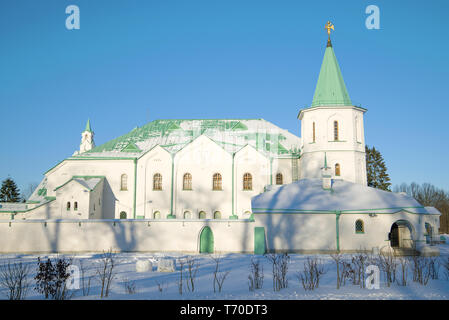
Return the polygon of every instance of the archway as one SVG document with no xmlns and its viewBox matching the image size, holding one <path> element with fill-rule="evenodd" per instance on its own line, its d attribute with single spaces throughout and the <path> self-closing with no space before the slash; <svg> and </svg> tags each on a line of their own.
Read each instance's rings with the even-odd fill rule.
<svg viewBox="0 0 449 320">
<path fill-rule="evenodd" d="M 207 226 L 202 229 L 200 236 L 200 244 L 199 249 L 200 247 L 200 253 L 213 253 L 214 251 L 214 238 L 213 233 L 210 227 Z"/>
<path fill-rule="evenodd" d="M 394 222 L 392 226 L 389 234 L 389 238 L 391 247 L 396 248 L 403 248 L 410 249 L 414 248 L 414 234 L 412 225 L 408 221 L 404 220 L 399 220 Z"/>
</svg>

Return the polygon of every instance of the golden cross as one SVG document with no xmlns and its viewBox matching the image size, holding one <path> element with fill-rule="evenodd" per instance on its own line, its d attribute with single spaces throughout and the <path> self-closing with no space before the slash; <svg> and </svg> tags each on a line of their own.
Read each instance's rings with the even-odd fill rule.
<svg viewBox="0 0 449 320">
<path fill-rule="evenodd" d="M 327 29 L 328 36 L 330 36 L 331 30 L 331 29 L 334 30 L 334 25 L 329 21 L 328 21 L 325 26 L 326 31 Z"/>
</svg>

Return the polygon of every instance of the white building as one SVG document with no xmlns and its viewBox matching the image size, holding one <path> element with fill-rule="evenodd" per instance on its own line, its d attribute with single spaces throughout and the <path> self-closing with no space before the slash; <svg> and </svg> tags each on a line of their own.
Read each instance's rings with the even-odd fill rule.
<svg viewBox="0 0 449 320">
<path fill-rule="evenodd" d="M 367 109 L 351 104 L 331 43 L 329 39 L 311 107 L 299 111 L 301 138 L 263 119 L 222 119 L 156 120 L 97 147 L 93 140 L 94 134 L 89 120 L 82 135 L 80 150 L 47 171 L 44 178 L 25 205 L 3 204 L 0 210 L 4 218 L 0 224 L 8 239 L 0 247 L 0 251 L 46 251 L 101 250 L 112 246 L 120 250 L 153 250 L 261 252 L 267 250 L 305 251 L 316 250 L 321 251 L 371 249 L 397 240 L 394 216 L 399 214 L 402 226 L 409 226 L 411 244 L 422 242 L 425 236 L 425 223 L 431 224 L 433 230 L 438 230 L 438 212 L 421 206 L 410 197 L 380 191 L 367 187 L 363 117 Z M 35 240 L 13 245 L 17 232 L 11 232 L 14 228 L 33 235 Z M 357 215 L 347 215 L 354 208 L 341 205 L 341 199 L 348 203 L 358 203 Z M 355 235 L 355 220 L 361 219 L 366 232 Z M 383 200 L 383 196 L 401 199 L 394 208 Z M 116 232 L 126 232 L 129 236 L 119 238 Z M 337 203 L 331 199 L 337 195 L 344 195 Z M 316 215 L 305 214 L 310 206 Z M 373 214 L 376 218 L 366 218 L 366 213 Z M 305 190 L 310 198 L 304 198 Z"/>
</svg>

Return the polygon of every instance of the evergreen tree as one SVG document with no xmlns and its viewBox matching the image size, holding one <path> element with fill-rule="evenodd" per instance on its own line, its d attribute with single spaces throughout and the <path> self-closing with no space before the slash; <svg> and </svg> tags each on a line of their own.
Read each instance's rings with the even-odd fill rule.
<svg viewBox="0 0 449 320">
<path fill-rule="evenodd" d="M 21 199 L 20 195 L 20 191 L 17 186 L 15 182 L 10 178 L 6 178 L 2 183 L 2 185 L 0 191 L 0 202 L 19 202 Z"/>
<path fill-rule="evenodd" d="M 366 158 L 367 178 L 368 186 L 387 191 L 391 191 L 390 188 L 391 184 L 390 182 L 390 178 L 387 172 L 387 168 L 384 160 L 380 152 L 373 147 L 371 148 L 365 145 L 366 154 Z"/>
</svg>

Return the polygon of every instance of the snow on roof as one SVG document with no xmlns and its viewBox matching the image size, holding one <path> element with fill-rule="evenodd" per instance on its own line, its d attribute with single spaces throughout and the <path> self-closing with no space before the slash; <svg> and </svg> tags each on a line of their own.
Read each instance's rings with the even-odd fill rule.
<svg viewBox="0 0 449 320">
<path fill-rule="evenodd" d="M 98 183 L 104 179 L 104 177 L 100 176 L 73 176 L 73 177 L 63 184 L 62 185 L 55 188 L 55 191 L 63 187 L 72 181 L 76 182 L 90 191 L 91 191 L 96 187 Z"/>
<path fill-rule="evenodd" d="M 303 179 L 266 192 L 252 198 L 252 209 L 254 213 L 278 212 L 293 211 L 345 211 L 383 213 L 393 213 L 405 209 L 412 213 L 435 214 L 439 214 L 438 210 L 420 205 L 416 200 L 409 196 L 381 190 L 342 180 L 333 180 L 332 189 L 328 190 L 322 189 L 322 179 Z"/>
<path fill-rule="evenodd" d="M 281 128 L 263 119 L 193 119 L 189 120 L 177 119 L 170 119 L 166 120 L 155 120 L 141 127 L 136 127 L 129 133 L 98 146 L 87 152 L 74 156 L 74 158 L 107 157 L 136 157 L 159 145 L 174 154 L 201 135 L 205 135 L 229 152 L 235 152 L 248 144 L 260 151 L 277 156 L 288 155 L 299 152 L 300 144 L 300 138 Z"/>
</svg>

